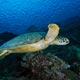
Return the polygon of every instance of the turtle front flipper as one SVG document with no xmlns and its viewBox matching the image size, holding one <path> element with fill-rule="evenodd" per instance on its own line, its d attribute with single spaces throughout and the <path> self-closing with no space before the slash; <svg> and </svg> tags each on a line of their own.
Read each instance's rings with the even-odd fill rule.
<svg viewBox="0 0 80 80">
<path fill-rule="evenodd" d="M 46 43 L 50 45 L 51 42 L 58 36 L 59 32 L 59 26 L 56 24 L 50 24 L 49 23 L 48 28 L 49 29 L 47 35 L 46 34 L 45 39 Z"/>
<path fill-rule="evenodd" d="M 68 38 L 64 37 L 58 37 L 49 44 L 51 45 L 66 45 L 70 43 L 68 42 L 70 42 Z"/>
<path fill-rule="evenodd" d="M 6 50 L 8 49 L 4 50 L 2 50 L 4 49 L 0 50 L 0 59 L 4 59 L 3 58 L 11 53 L 11 50 Z"/>
</svg>

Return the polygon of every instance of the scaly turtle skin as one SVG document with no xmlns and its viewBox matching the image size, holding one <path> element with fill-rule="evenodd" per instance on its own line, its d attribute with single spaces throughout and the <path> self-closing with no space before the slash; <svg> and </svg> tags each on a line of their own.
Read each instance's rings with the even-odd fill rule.
<svg viewBox="0 0 80 80">
<path fill-rule="evenodd" d="M 58 25 L 54 24 L 50 24 L 48 25 L 49 31 L 48 29 L 47 35 L 46 33 L 42 32 L 36 32 L 23 34 L 5 43 L 0 47 L 0 57 L 3 57 L 11 53 L 20 53 L 33 52 L 45 49 L 46 48 L 50 45 L 56 44 L 57 45 L 64 45 L 69 43 L 69 40 L 66 38 L 57 38 L 57 37 L 59 33 L 59 29 Z M 45 33 L 46 35 L 45 37 Z"/>
</svg>

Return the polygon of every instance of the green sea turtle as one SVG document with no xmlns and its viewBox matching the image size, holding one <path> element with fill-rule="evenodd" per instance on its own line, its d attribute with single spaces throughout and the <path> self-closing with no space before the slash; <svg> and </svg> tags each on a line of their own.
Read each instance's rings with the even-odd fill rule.
<svg viewBox="0 0 80 80">
<path fill-rule="evenodd" d="M 4 58 L 5 56 L 11 53 L 21 53 L 32 52 L 39 51 L 45 49 L 50 45 L 55 45 L 53 44 L 58 45 L 65 45 L 69 43 L 69 40 L 68 39 L 63 37 L 64 38 L 61 38 L 57 37 L 59 33 L 59 26 L 56 24 L 49 24 L 48 27 L 48 32 L 47 33 L 43 32 L 38 32 L 26 33 L 19 36 L 7 42 L 0 46 L 0 57 Z"/>
</svg>

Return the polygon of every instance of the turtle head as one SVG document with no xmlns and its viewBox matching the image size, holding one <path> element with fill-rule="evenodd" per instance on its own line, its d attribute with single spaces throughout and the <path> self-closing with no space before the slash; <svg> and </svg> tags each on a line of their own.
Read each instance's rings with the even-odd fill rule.
<svg viewBox="0 0 80 80">
<path fill-rule="evenodd" d="M 50 45 L 66 45 L 70 43 L 69 39 L 64 37 L 57 37 L 56 39 L 52 41 Z"/>
</svg>

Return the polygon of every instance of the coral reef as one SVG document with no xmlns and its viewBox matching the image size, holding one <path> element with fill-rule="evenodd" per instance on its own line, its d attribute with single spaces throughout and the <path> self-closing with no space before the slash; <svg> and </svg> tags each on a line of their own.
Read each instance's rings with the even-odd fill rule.
<svg viewBox="0 0 80 80">
<path fill-rule="evenodd" d="M 46 55 L 39 53 L 35 54 L 37 53 L 33 54 L 34 53 L 30 54 L 26 54 L 23 58 L 23 61 L 21 63 L 22 67 L 26 67 L 25 68 L 30 70 L 32 73 L 33 78 L 34 76 L 34 80 L 79 80 L 78 76 L 76 76 L 78 75 L 73 72 L 67 69 L 71 66 L 69 65 L 62 60 L 56 56 L 55 56 L 52 54 L 46 54 Z"/>
<path fill-rule="evenodd" d="M 78 65 L 71 67 L 68 63 L 64 62 L 64 61 L 53 54 L 47 53 L 49 54 L 44 54 L 43 52 L 41 53 L 42 52 L 36 53 L 38 52 L 34 53 L 25 54 L 21 60 L 21 58 L 17 58 L 18 60 L 16 64 L 14 65 L 16 66 L 12 65 L 11 67 L 10 63 L 7 68 L 9 69 L 6 69 L 3 71 L 2 72 L 0 75 L 0 79 L 3 80 L 79 80 L 79 77 L 80 75 L 78 75 L 75 73 L 74 73 L 75 71 L 74 70 L 75 66 L 77 71 L 78 70 L 80 69 L 80 65 Z M 19 60 L 19 64 L 18 62 Z M 0 68 L 1 70 L 1 66 Z"/>
</svg>

